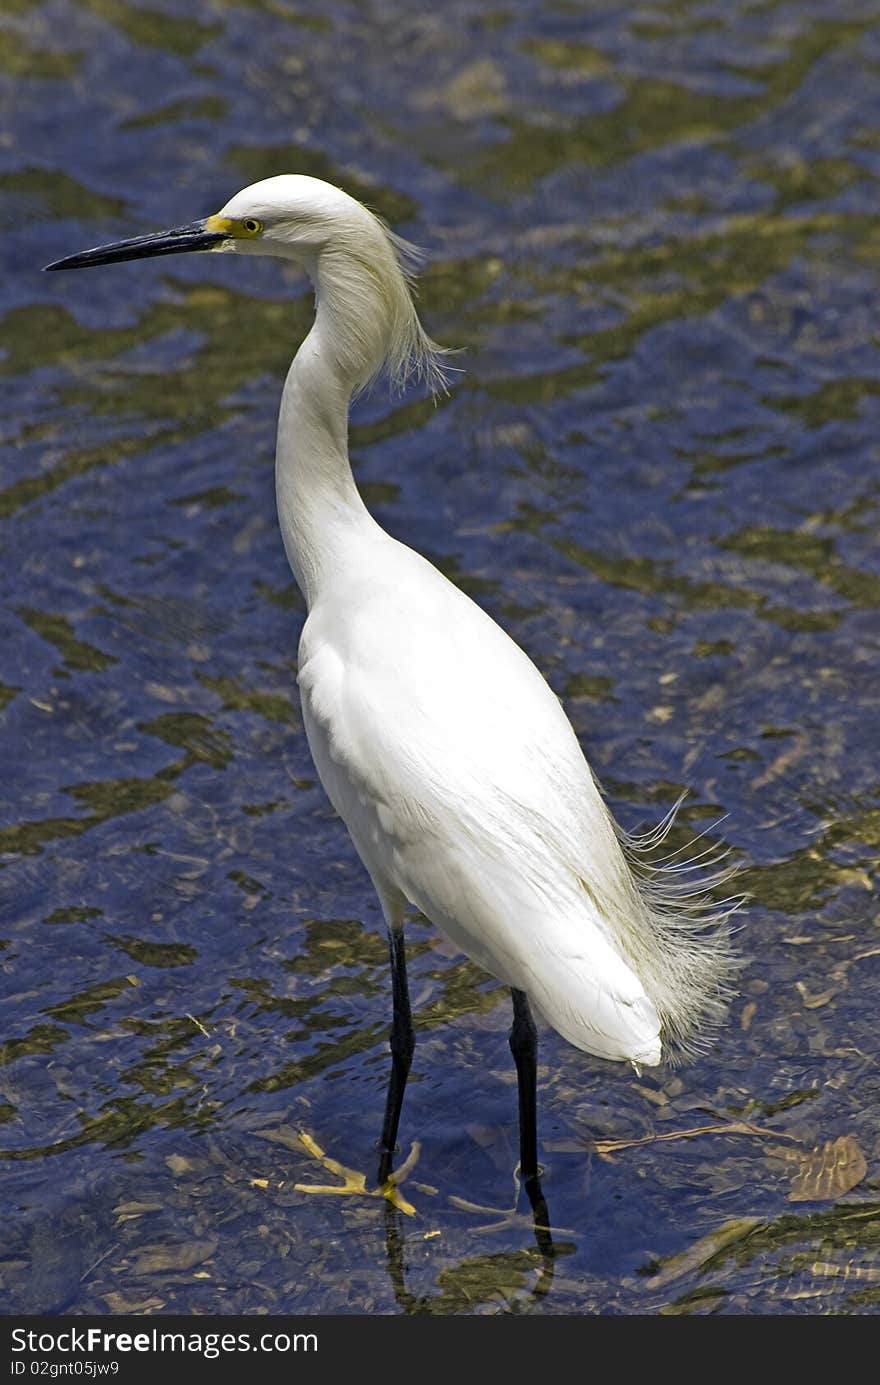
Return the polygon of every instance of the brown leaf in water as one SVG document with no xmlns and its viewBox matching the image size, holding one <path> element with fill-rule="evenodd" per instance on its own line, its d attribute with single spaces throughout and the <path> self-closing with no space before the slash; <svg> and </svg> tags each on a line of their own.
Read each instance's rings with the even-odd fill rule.
<svg viewBox="0 0 880 1385">
<path fill-rule="evenodd" d="M 133 1200 L 117 1204 L 113 1210 L 115 1215 L 120 1223 L 156 1211 L 162 1210 L 163 1204 L 156 1202 L 150 1202 Z"/>
<path fill-rule="evenodd" d="M 160 1310 L 165 1306 L 165 1300 L 155 1297 L 138 1300 L 128 1298 L 120 1291 L 108 1291 L 102 1297 L 112 1313 L 130 1315 L 148 1315 Z"/>
<path fill-rule="evenodd" d="M 728 1221 L 695 1242 L 685 1250 L 661 1262 L 656 1272 L 645 1281 L 649 1290 L 660 1288 L 705 1265 L 719 1253 L 737 1242 L 745 1239 L 758 1227 L 766 1225 L 762 1218 L 751 1216 Z"/>
<path fill-rule="evenodd" d="M 193 1162 L 185 1156 L 174 1153 L 166 1157 L 165 1162 L 172 1174 L 176 1177 L 193 1170 L 195 1166 Z"/>
<path fill-rule="evenodd" d="M 168 1271 L 186 1271 L 205 1261 L 217 1249 L 218 1241 L 214 1238 L 192 1240 L 174 1245 L 162 1244 L 143 1246 L 136 1254 L 131 1267 L 133 1274 L 147 1274 Z"/>
<path fill-rule="evenodd" d="M 840 987 L 833 985 L 824 991 L 811 994 L 803 981 L 796 981 L 796 987 L 806 1009 L 814 1009 L 822 1007 L 827 1004 L 839 993 Z"/>
<path fill-rule="evenodd" d="M 804 1157 L 793 1177 L 789 1202 L 834 1200 L 852 1189 L 864 1178 L 867 1171 L 867 1163 L 856 1139 L 852 1136 L 843 1136 L 816 1147 Z"/>
<path fill-rule="evenodd" d="M 253 1134 L 258 1138 L 287 1147 L 299 1153 L 303 1153 L 306 1147 L 303 1142 L 300 1132 L 289 1125 L 284 1124 L 272 1129 L 263 1129 L 254 1131 Z"/>
<path fill-rule="evenodd" d="M 743 1135 L 753 1137 L 792 1139 L 797 1142 L 797 1137 L 780 1131 L 772 1131 L 744 1121 L 734 1121 L 710 1124 L 677 1131 L 673 1131 L 630 1139 L 596 1139 L 591 1144 L 599 1156 L 607 1159 L 613 1154 L 623 1150 L 655 1143 L 678 1141 L 708 1135 Z"/>
</svg>

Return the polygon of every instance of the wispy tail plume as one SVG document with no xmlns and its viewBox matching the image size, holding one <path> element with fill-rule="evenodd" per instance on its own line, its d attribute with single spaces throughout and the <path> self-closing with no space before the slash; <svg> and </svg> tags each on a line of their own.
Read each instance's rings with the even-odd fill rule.
<svg viewBox="0 0 880 1385">
<path fill-rule="evenodd" d="M 745 897 L 736 893 L 717 898 L 739 871 L 728 860 L 729 851 L 711 845 L 695 854 L 693 848 L 708 832 L 700 833 L 686 845 L 658 859 L 656 852 L 669 837 L 684 799 L 683 795 L 657 826 L 643 835 L 628 834 L 614 824 L 631 875 L 640 917 L 639 927 L 626 931 L 625 942 L 644 986 L 662 1018 L 665 1057 L 673 1064 L 694 1057 L 709 1046 L 736 992 L 735 981 L 744 964 L 732 945 L 734 914 L 741 908 Z M 646 949 L 643 939 L 651 938 L 651 947 Z"/>
</svg>

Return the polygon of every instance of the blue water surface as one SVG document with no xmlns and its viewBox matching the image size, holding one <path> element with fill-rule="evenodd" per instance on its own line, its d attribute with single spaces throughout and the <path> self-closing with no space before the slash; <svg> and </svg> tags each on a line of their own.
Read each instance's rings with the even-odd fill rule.
<svg viewBox="0 0 880 1385">
<path fill-rule="evenodd" d="M 876 1057 L 880 551 L 878 547 L 880 20 L 871 0 L 683 0 L 406 4 L 401 0 L 12 0 L 0 20 L 3 362 L 0 917 L 0 1302 L 8 1313 L 867 1313 L 880 1301 L 880 1093 Z M 390 532 L 423 551 L 521 641 L 561 696 L 621 823 L 643 829 L 689 790 L 673 844 L 704 830 L 742 866 L 744 974 L 728 1027 L 700 1062 L 641 1075 L 589 1058 L 542 1029 L 539 1074 L 541 1145 L 555 1256 L 515 1204 L 516 1100 L 506 992 L 414 917 L 407 931 L 418 1045 L 402 1123 L 402 1156 L 420 1146 L 403 1189 L 414 1216 L 370 1195 L 386 1077 L 390 990 L 382 919 L 368 879 L 316 779 L 303 736 L 294 681 L 302 607 L 278 538 L 271 457 L 281 378 L 311 319 L 309 288 L 289 265 L 201 256 L 42 277 L 41 264 L 93 244 L 213 213 L 241 185 L 278 172 L 306 172 L 344 185 L 428 251 L 418 302 L 430 333 L 461 352 L 447 399 L 375 391 L 354 409 L 351 453 L 366 500 Z M 365 1195 L 310 1195 L 295 1185 L 341 1183 L 314 1151 L 366 1175 Z"/>
</svg>

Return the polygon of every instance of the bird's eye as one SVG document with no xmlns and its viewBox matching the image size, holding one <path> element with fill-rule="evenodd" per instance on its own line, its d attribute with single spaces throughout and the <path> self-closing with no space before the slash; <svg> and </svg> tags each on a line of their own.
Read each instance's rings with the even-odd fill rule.
<svg viewBox="0 0 880 1385">
<path fill-rule="evenodd" d="M 242 227 L 249 235 L 258 235 L 263 229 L 263 223 L 259 220 L 255 218 L 245 218 L 242 223 Z"/>
</svg>

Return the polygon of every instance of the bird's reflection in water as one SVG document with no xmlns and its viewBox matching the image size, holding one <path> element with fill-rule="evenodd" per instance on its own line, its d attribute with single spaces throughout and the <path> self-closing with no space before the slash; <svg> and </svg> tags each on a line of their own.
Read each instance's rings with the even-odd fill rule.
<svg viewBox="0 0 880 1385">
<path fill-rule="evenodd" d="M 438 1293 L 417 1294 L 407 1287 L 407 1241 L 400 1212 L 388 1201 L 384 1207 L 387 1269 L 396 1301 L 403 1313 L 440 1315 L 474 1310 L 478 1304 L 504 1300 L 513 1308 L 522 1308 L 546 1298 L 552 1287 L 556 1257 L 573 1253 L 576 1247 L 570 1242 L 554 1242 L 547 1205 L 539 1179 L 529 1179 L 523 1184 L 531 1215 L 519 1213 L 516 1206 L 499 1214 L 501 1218 L 494 1229 L 531 1224 L 536 1250 L 525 1248 L 475 1256 L 443 1268 L 437 1276 Z M 499 1216 L 497 1209 L 479 1208 L 458 1198 L 452 1198 L 457 1206 Z"/>
<path fill-rule="evenodd" d="M 535 1286 L 534 1297 L 543 1297 L 549 1290 L 552 1283 L 553 1271 L 553 1262 L 556 1253 L 551 1233 L 550 1216 L 539 1178 L 525 1180 L 525 1191 L 532 1210 L 536 1244 L 543 1261 L 543 1267 L 539 1284 Z"/>
</svg>

